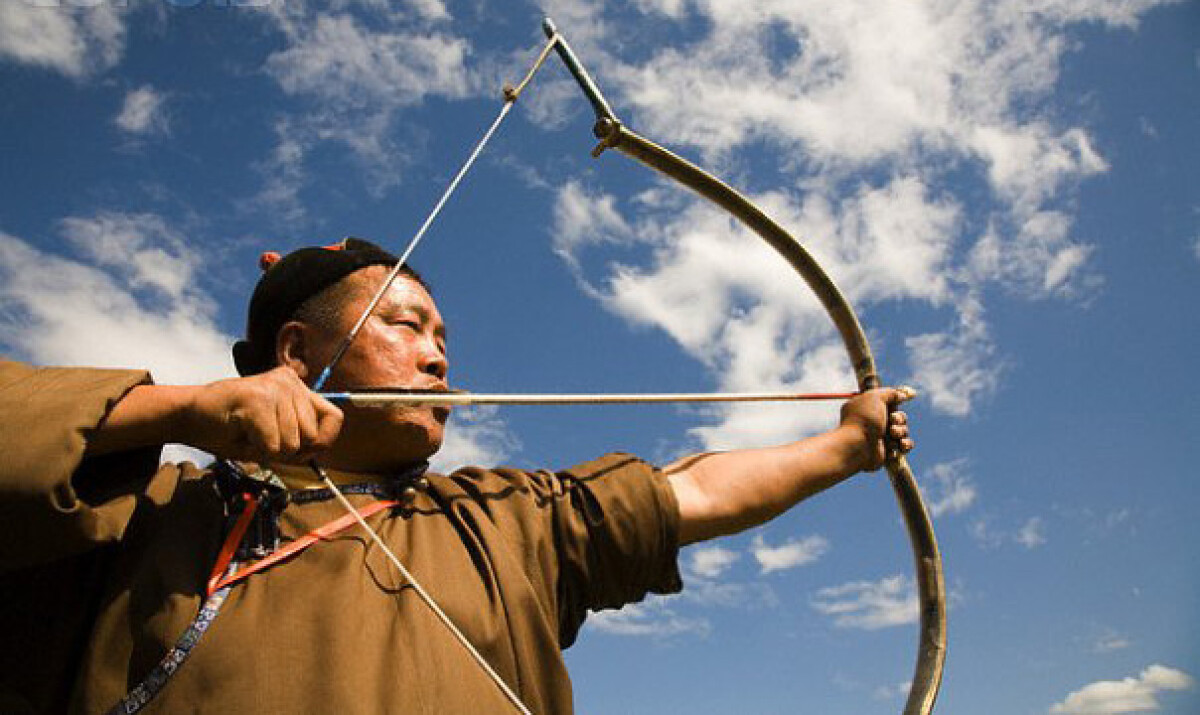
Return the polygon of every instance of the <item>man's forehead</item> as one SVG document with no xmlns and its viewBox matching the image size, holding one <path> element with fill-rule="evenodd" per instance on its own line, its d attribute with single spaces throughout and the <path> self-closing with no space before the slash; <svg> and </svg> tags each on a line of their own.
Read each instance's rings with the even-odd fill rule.
<svg viewBox="0 0 1200 715">
<path fill-rule="evenodd" d="M 418 314 L 422 319 L 435 321 L 440 327 L 443 322 L 435 301 L 426 289 L 412 277 L 401 273 L 392 283 L 377 307 L 380 312 L 390 312 L 411 311 Z M 382 275 L 369 281 L 372 292 L 377 291 L 379 286 L 386 278 L 386 271 Z"/>
<path fill-rule="evenodd" d="M 388 302 L 427 306 L 436 309 L 436 305 L 432 297 L 425 288 L 414 279 L 404 274 L 400 274 L 391 284 L 383 300 Z"/>
<path fill-rule="evenodd" d="M 406 299 L 410 302 L 423 301 L 433 305 L 432 297 L 419 281 L 402 271 L 395 278 L 390 285 L 386 293 L 381 300 L 381 304 Z M 392 269 L 383 265 L 376 265 L 363 268 L 353 274 L 350 278 L 356 282 L 359 292 L 367 292 L 372 298 L 388 278 Z"/>
</svg>

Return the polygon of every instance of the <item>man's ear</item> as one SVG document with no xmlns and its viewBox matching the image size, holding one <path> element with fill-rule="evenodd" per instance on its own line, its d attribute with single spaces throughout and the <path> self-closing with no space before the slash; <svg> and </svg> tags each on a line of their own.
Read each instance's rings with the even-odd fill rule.
<svg viewBox="0 0 1200 715">
<path fill-rule="evenodd" d="M 303 322 L 295 321 L 289 321 L 283 325 L 277 333 L 276 342 L 276 361 L 278 365 L 291 368 L 302 381 L 307 381 L 310 375 L 314 375 L 319 368 L 309 363 L 316 357 L 312 354 L 311 327 Z"/>
</svg>

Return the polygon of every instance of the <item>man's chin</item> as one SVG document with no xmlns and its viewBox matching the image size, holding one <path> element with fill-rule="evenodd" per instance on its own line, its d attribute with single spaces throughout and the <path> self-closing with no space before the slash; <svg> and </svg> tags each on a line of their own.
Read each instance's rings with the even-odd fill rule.
<svg viewBox="0 0 1200 715">
<path fill-rule="evenodd" d="M 424 453 L 421 459 L 429 459 L 440 450 L 444 442 L 444 431 L 439 424 L 439 428 L 435 430 L 431 430 L 424 445 L 424 449 L 420 450 Z"/>
<path fill-rule="evenodd" d="M 435 423 L 440 426 L 445 425 L 449 418 L 451 408 L 447 406 L 418 406 L 402 405 L 361 407 L 352 408 L 365 419 L 370 420 L 384 419 L 394 424 L 413 423 Z"/>
<path fill-rule="evenodd" d="M 353 416 L 348 412 L 343 434 L 346 439 L 346 457 L 351 460 L 380 465 L 400 465 L 428 459 L 441 448 L 444 437 L 446 415 L 434 413 L 434 408 L 414 408 L 376 410 L 372 409 L 356 410 Z"/>
</svg>

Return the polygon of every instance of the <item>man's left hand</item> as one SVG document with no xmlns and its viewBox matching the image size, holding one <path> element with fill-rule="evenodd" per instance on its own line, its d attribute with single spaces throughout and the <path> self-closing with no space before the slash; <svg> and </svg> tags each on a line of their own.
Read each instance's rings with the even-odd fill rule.
<svg viewBox="0 0 1200 715">
<path fill-rule="evenodd" d="M 882 467 L 890 454 L 906 454 L 916 446 L 910 436 L 907 415 L 898 408 L 904 402 L 913 398 L 916 394 L 909 388 L 878 388 L 856 396 L 845 403 L 841 411 L 841 428 L 856 430 L 860 433 L 862 442 L 861 471 L 874 471 Z"/>
</svg>

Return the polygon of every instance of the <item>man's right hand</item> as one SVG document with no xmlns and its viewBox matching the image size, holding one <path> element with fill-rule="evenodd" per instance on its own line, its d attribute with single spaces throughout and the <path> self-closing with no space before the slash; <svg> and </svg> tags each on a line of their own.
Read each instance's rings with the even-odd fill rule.
<svg viewBox="0 0 1200 715">
<path fill-rule="evenodd" d="M 134 388 L 116 405 L 99 427 L 88 435 L 88 453 L 94 455 L 172 442 L 182 443 L 226 458 L 265 462 L 301 463 L 330 448 L 340 432 L 343 416 L 341 410 L 310 390 L 289 368 L 279 367 L 260 375 L 223 380 L 200 386 L 145 385 Z"/>
<path fill-rule="evenodd" d="M 180 433 L 184 443 L 227 458 L 269 462 L 274 461 L 302 463 L 331 447 L 339 434 L 343 418 L 342 411 L 311 390 L 288 367 L 278 367 L 270 371 L 250 377 L 218 381 L 196 389 L 188 406 L 181 414 Z"/>
</svg>

